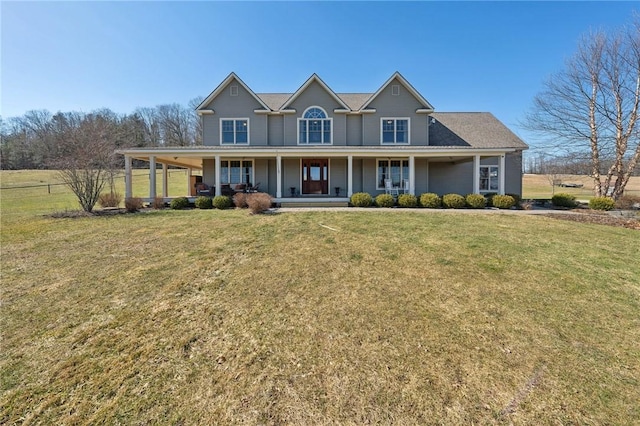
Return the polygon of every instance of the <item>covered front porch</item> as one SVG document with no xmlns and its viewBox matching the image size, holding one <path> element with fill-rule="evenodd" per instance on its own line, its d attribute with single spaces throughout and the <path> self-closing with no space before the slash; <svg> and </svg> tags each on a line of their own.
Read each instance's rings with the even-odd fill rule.
<svg viewBox="0 0 640 426">
<path fill-rule="evenodd" d="M 121 151 L 125 158 L 125 197 L 132 197 L 132 159 L 148 161 L 150 171 L 161 168 L 160 176 L 149 172 L 149 200 L 158 197 L 168 198 L 167 174 L 170 167 L 186 169 L 187 181 L 183 196 L 196 198 L 195 183 L 202 183 L 211 188 L 210 195 L 221 195 L 241 184 L 246 187 L 259 186 L 259 191 L 269 193 L 278 203 L 347 202 L 354 192 L 367 192 L 374 196 L 385 191 L 385 180 L 390 180 L 404 192 L 415 195 L 425 192 L 448 193 L 520 193 L 519 188 L 509 189 L 506 180 L 509 150 L 487 150 L 472 152 L 456 149 L 435 149 L 428 147 L 409 149 L 378 147 L 325 147 L 311 148 L 267 147 L 259 148 L 196 147 L 192 148 L 150 148 Z M 517 172 L 519 178 L 520 170 L 519 162 Z"/>
</svg>

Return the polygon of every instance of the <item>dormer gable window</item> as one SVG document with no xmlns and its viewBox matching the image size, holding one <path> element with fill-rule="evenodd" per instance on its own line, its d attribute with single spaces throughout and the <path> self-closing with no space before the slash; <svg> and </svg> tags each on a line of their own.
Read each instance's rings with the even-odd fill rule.
<svg viewBox="0 0 640 426">
<path fill-rule="evenodd" d="M 313 106 L 304 111 L 302 118 L 298 118 L 298 144 L 332 144 L 332 118 L 328 118 L 326 112 L 321 107 Z"/>
</svg>

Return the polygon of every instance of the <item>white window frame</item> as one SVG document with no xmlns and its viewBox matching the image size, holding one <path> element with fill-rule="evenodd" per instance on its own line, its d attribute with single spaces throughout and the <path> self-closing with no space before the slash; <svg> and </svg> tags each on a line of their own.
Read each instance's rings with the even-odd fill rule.
<svg viewBox="0 0 640 426">
<path fill-rule="evenodd" d="M 410 145 L 410 133 L 411 126 L 410 121 L 410 117 L 382 117 L 380 120 L 380 145 Z M 407 120 L 407 142 L 397 142 L 397 120 Z M 390 120 L 394 120 L 394 142 L 384 142 L 384 132 L 383 130 L 384 122 Z"/>
<path fill-rule="evenodd" d="M 250 118 L 220 118 L 219 125 L 220 145 L 250 145 Z M 233 121 L 234 138 L 234 142 L 223 142 L 223 121 Z M 236 121 L 246 121 L 247 125 L 247 142 L 237 142 L 236 125 Z"/>
<path fill-rule="evenodd" d="M 321 107 L 316 105 L 317 106 L 311 106 L 305 109 L 301 117 L 297 117 L 297 129 L 296 127 L 297 143 L 298 145 L 307 146 L 311 145 L 314 146 L 324 146 L 333 144 L 333 118 L 328 115 L 325 109 Z M 322 129 L 321 133 L 322 137 L 322 142 L 308 142 L 309 138 L 309 124 L 308 122 L 314 120 L 322 120 Z M 308 111 L 313 108 L 317 108 L 323 112 L 326 118 L 320 119 L 310 119 L 304 118 Z M 300 142 L 300 127 L 302 121 L 307 121 L 306 128 L 307 142 Z M 329 140 L 328 142 L 324 141 L 324 121 L 328 121 L 330 125 Z"/>
<path fill-rule="evenodd" d="M 391 161 L 400 161 L 400 187 L 405 180 L 410 180 L 410 176 L 411 172 L 410 167 L 410 163 L 409 159 L 405 157 L 406 158 L 376 158 L 375 169 L 376 167 L 376 190 L 385 190 L 384 182 L 380 187 L 381 178 L 380 174 L 379 165 L 380 161 L 387 162 L 387 167 L 390 175 Z M 407 174 L 405 177 L 403 174 L 403 162 L 407 162 Z"/>
<path fill-rule="evenodd" d="M 479 168 L 478 173 L 479 178 L 478 183 L 478 189 L 480 193 L 500 193 L 500 169 L 499 165 L 479 165 L 478 168 Z M 482 189 L 482 169 L 488 169 L 488 189 Z M 496 185 L 497 185 L 495 189 L 491 189 L 491 170 L 492 168 L 496 169 L 496 173 L 497 173 L 495 177 L 496 181 Z"/>
<path fill-rule="evenodd" d="M 234 185 L 244 183 L 248 183 L 255 184 L 255 163 L 254 159 L 225 158 L 220 160 L 220 170 L 219 174 L 220 176 L 221 184 L 229 184 Z M 231 169 L 230 162 L 239 160 L 240 164 L 240 174 L 241 180 L 244 176 L 243 170 L 243 162 L 251 162 L 251 171 L 250 182 L 231 182 Z M 227 174 L 226 178 L 222 176 L 223 163 L 227 163 Z"/>
</svg>

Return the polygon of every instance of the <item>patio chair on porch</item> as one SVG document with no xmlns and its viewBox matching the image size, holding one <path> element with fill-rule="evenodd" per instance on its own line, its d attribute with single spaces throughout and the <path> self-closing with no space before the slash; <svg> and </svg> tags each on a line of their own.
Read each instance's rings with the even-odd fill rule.
<svg viewBox="0 0 640 426">
<path fill-rule="evenodd" d="M 410 188 L 409 187 L 409 181 L 408 179 L 404 179 L 402 185 L 402 189 L 403 193 L 409 193 Z"/>
<path fill-rule="evenodd" d="M 208 185 L 204 183 L 201 182 L 196 184 L 196 192 L 198 196 L 210 196 L 214 195 L 215 190 Z"/>
<path fill-rule="evenodd" d="M 385 193 L 393 196 L 396 197 L 399 195 L 399 188 L 394 186 L 391 180 L 392 179 L 385 179 L 384 184 L 385 182 Z"/>
</svg>

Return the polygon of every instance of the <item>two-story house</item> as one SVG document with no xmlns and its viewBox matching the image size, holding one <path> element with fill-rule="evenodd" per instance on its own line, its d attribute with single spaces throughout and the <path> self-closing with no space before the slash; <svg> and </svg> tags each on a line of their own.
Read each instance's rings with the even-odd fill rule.
<svg viewBox="0 0 640 426">
<path fill-rule="evenodd" d="M 355 192 L 367 192 L 374 196 L 385 191 L 386 184 L 416 195 L 426 192 L 467 194 L 472 193 L 522 193 L 522 152 L 528 146 L 490 113 L 435 112 L 433 106 L 397 71 L 373 93 L 336 93 L 314 73 L 295 93 L 256 93 L 232 72 L 196 109 L 203 126 L 203 146 L 132 149 L 124 150 L 126 174 L 126 196 L 131 196 L 131 158 L 148 161 L 153 171 L 159 162 L 164 165 L 162 195 L 167 197 L 166 172 L 168 166 L 185 167 L 190 175 L 193 170 L 201 170 L 202 181 L 215 189 L 215 194 L 221 194 L 226 186 L 244 183 L 250 185 L 260 184 L 260 190 L 269 193 L 279 202 L 329 201 L 344 202 Z M 156 173 L 150 173 L 150 199 L 156 196 Z M 192 178 L 184 195 L 193 195 Z"/>
</svg>

